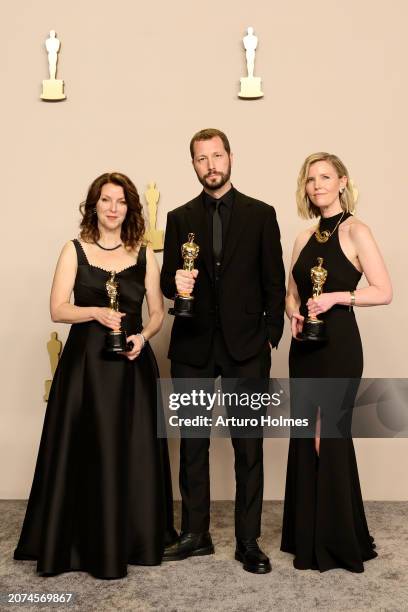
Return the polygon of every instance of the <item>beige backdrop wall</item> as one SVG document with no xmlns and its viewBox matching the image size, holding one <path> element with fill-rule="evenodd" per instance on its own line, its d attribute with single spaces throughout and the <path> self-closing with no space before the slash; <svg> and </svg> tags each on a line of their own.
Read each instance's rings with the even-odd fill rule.
<svg viewBox="0 0 408 612">
<path fill-rule="evenodd" d="M 228 132 L 235 155 L 233 182 L 242 191 L 272 204 L 277 208 L 287 266 L 295 236 L 305 225 L 295 214 L 294 194 L 297 172 L 306 154 L 319 150 L 331 150 L 343 158 L 360 190 L 359 216 L 371 226 L 387 261 L 395 286 L 395 301 L 388 307 L 360 308 L 357 314 L 365 349 L 365 375 L 369 377 L 403 377 L 407 376 L 405 315 L 407 303 L 406 193 L 407 23 L 408 12 L 406 0 L 324 0 L 280 2 L 249 2 L 209 0 L 203 5 L 188 1 L 143 3 L 132 0 L 71 2 L 67 0 L 15 0 L 2 5 L 0 60 L 2 67 L 1 160 L 2 238 L 1 414 L 0 489 L 1 498 L 25 498 L 29 492 L 44 414 L 43 381 L 50 376 L 45 343 L 54 328 L 65 339 L 68 327 L 49 322 L 48 297 L 55 262 L 63 243 L 77 234 L 79 203 L 92 179 L 106 170 L 117 169 L 129 174 L 142 192 L 153 178 L 162 192 L 157 224 L 164 229 L 167 211 L 195 196 L 199 190 L 188 156 L 189 137 L 199 128 L 215 126 Z M 408 499 L 408 481 L 405 468 L 408 440 L 356 440 L 363 492 L 367 499 Z M 41 80 L 47 77 L 47 59 L 42 45 L 50 29 L 55 29 L 62 42 L 58 75 L 65 80 L 67 99 L 64 103 L 45 103 L 39 100 Z M 250 102 L 237 99 L 239 77 L 246 75 L 241 39 L 250 24 L 260 38 L 255 71 L 263 79 L 264 99 Z M 228 440 L 216 440 L 212 449 L 212 496 L 219 499 L 232 498 L 234 491 L 232 455 Z M 287 440 L 265 441 L 265 498 L 283 497 Z M 153 343 L 163 376 L 170 372 L 166 356 L 171 318 Z M 289 335 L 287 326 L 283 342 L 273 356 L 273 375 L 286 377 Z M 177 449 L 172 440 L 171 451 L 177 496 Z"/>
</svg>

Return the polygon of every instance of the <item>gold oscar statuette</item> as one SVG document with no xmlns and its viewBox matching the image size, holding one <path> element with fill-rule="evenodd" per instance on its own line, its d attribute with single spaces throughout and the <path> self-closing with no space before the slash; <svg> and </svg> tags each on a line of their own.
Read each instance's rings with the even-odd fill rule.
<svg viewBox="0 0 408 612">
<path fill-rule="evenodd" d="M 244 99 L 255 99 L 263 97 L 263 93 L 261 89 L 261 77 L 254 77 L 255 57 L 256 50 L 258 43 L 258 38 L 254 35 L 254 31 L 253 27 L 247 27 L 247 34 L 243 37 L 243 42 L 246 54 L 247 71 L 248 76 L 241 78 L 240 81 L 241 86 L 238 96 Z"/>
<path fill-rule="evenodd" d="M 160 193 L 157 188 L 155 182 L 150 182 L 144 195 L 148 206 L 149 228 L 145 233 L 144 238 L 151 246 L 154 251 L 162 251 L 164 247 L 164 231 L 156 229 L 158 201 L 160 197 Z"/>
<path fill-rule="evenodd" d="M 169 308 L 169 313 L 181 317 L 194 317 L 194 298 L 190 293 L 186 293 L 178 293 L 175 297 L 174 308 Z M 194 241 L 195 235 L 194 233 L 188 233 L 188 242 L 184 243 L 181 248 L 181 253 L 183 260 L 183 269 L 191 272 L 194 268 L 194 263 L 198 256 L 200 248 Z"/>
<path fill-rule="evenodd" d="M 322 342 L 326 340 L 325 327 L 325 323 L 316 316 L 310 316 L 305 319 L 302 332 L 298 335 L 298 339 L 309 341 Z M 326 281 L 328 275 L 328 271 L 322 267 L 323 262 L 323 258 L 319 257 L 317 259 L 318 265 L 310 269 L 310 276 L 313 287 L 312 294 L 312 299 L 317 297 L 322 294 L 323 286 Z"/>
<path fill-rule="evenodd" d="M 119 325 L 118 329 L 107 332 L 105 340 L 105 350 L 110 353 L 124 352 L 128 350 L 126 339 L 126 334 Z M 115 278 L 116 276 L 116 271 L 111 271 L 110 276 L 105 285 L 109 300 L 109 308 L 114 311 L 119 312 L 119 302 L 118 298 L 119 294 L 119 285 Z"/>
<path fill-rule="evenodd" d="M 56 78 L 57 65 L 58 59 L 58 53 L 60 49 L 60 42 L 56 36 L 56 32 L 52 29 L 49 33 L 49 38 L 46 40 L 45 45 L 48 55 L 49 79 L 43 80 L 42 85 L 42 90 L 41 99 L 48 101 L 55 101 L 64 100 L 66 97 L 64 93 L 64 81 Z"/>
<path fill-rule="evenodd" d="M 51 374 L 53 379 L 58 364 L 62 349 L 62 342 L 58 338 L 57 332 L 51 332 L 50 339 L 47 343 L 47 349 L 49 357 L 51 369 Z M 45 380 L 45 392 L 43 397 L 44 401 L 48 401 L 50 391 L 52 382 L 52 380 L 47 379 L 49 380 Z"/>
</svg>

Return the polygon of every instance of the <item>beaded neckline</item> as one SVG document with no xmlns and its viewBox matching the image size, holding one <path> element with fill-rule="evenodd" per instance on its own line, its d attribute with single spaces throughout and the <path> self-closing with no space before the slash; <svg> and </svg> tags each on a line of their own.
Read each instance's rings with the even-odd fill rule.
<svg viewBox="0 0 408 612">
<path fill-rule="evenodd" d="M 78 244 L 79 244 L 86 261 L 88 266 L 93 268 L 96 269 L 104 271 L 105 273 L 112 274 L 110 273 L 114 270 L 108 270 L 100 266 L 95 265 L 90 263 L 83 247 L 82 243 L 78 239 Z M 140 252 L 141 247 L 139 247 L 139 252 L 138 250 L 137 258 L 135 263 L 125 267 L 118 271 L 115 271 L 117 275 L 128 270 L 138 266 L 138 260 Z"/>
</svg>

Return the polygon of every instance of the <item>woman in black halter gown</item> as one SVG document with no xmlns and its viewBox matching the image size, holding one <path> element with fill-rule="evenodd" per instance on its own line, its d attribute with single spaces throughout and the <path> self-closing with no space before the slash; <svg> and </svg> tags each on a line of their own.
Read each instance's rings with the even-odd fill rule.
<svg viewBox="0 0 408 612">
<path fill-rule="evenodd" d="M 373 539 L 369 533 L 365 516 L 353 443 L 350 433 L 352 412 L 358 380 L 363 372 L 363 356 L 360 335 L 353 310 L 353 306 L 370 306 L 390 303 L 392 296 L 390 280 L 381 256 L 368 227 L 353 216 L 354 198 L 347 170 L 337 156 L 317 152 L 306 159 L 299 174 L 297 195 L 298 211 L 305 218 L 318 217 L 319 224 L 299 235 L 294 247 L 285 311 L 291 320 L 292 338 L 289 361 L 290 375 L 294 380 L 292 384 L 292 410 L 298 416 L 308 416 L 312 423 L 312 435 L 308 437 L 294 437 L 290 440 L 286 486 L 281 550 L 294 554 L 294 566 L 298 569 L 318 569 L 322 571 L 340 567 L 355 572 L 364 572 L 363 562 L 376 556 Z M 304 320 L 307 315 L 325 320 L 326 341 L 322 343 L 297 339 L 303 328 Z M 312 300 L 311 268 L 317 265 L 317 257 L 323 258 L 323 266 L 328 272 L 321 295 Z M 309 394 L 306 379 L 350 379 L 327 384 L 329 392 L 324 393 L 324 381 L 320 382 L 317 398 Z M 340 435 L 324 434 L 341 416 Z M 367 288 L 355 289 L 363 272 L 368 282 Z"/>
<path fill-rule="evenodd" d="M 37 560 L 37 572 L 47 575 L 70 571 L 86 571 L 99 578 L 121 578 L 127 574 L 127 564 L 153 565 L 161 562 L 165 544 L 171 543 L 176 536 L 173 527 L 171 482 L 166 441 L 157 439 L 156 380 L 158 376 L 156 361 L 148 340 L 160 330 L 163 318 L 163 300 L 159 284 L 159 270 L 152 251 L 143 244 L 144 223 L 138 193 L 132 182 L 119 172 L 99 176 L 91 186 L 83 206 L 80 239 L 65 244 L 58 262 L 51 295 L 51 313 L 53 320 L 73 324 L 51 387 L 34 478 L 21 535 L 13 557 L 18 560 Z M 104 348 L 106 333 L 121 326 L 125 329 L 130 350 L 124 354 L 108 354 Z M 111 270 L 115 270 L 119 293 L 119 313 L 110 309 L 106 286 Z M 149 313 L 149 322 L 143 327 L 141 313 L 145 292 Z M 69 302 L 73 290 L 75 303 Z"/>
</svg>

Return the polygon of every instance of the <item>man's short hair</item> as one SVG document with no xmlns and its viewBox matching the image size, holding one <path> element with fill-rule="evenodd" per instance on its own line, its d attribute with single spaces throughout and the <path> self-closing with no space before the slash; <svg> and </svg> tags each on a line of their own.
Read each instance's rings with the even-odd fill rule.
<svg viewBox="0 0 408 612">
<path fill-rule="evenodd" d="M 198 141 L 209 140 L 215 137 L 219 137 L 222 141 L 226 152 L 230 155 L 231 150 L 229 141 L 226 135 L 221 131 L 217 129 L 213 128 L 209 128 L 198 131 L 193 137 L 190 142 L 190 148 L 191 158 L 194 159 L 194 143 Z"/>
</svg>

